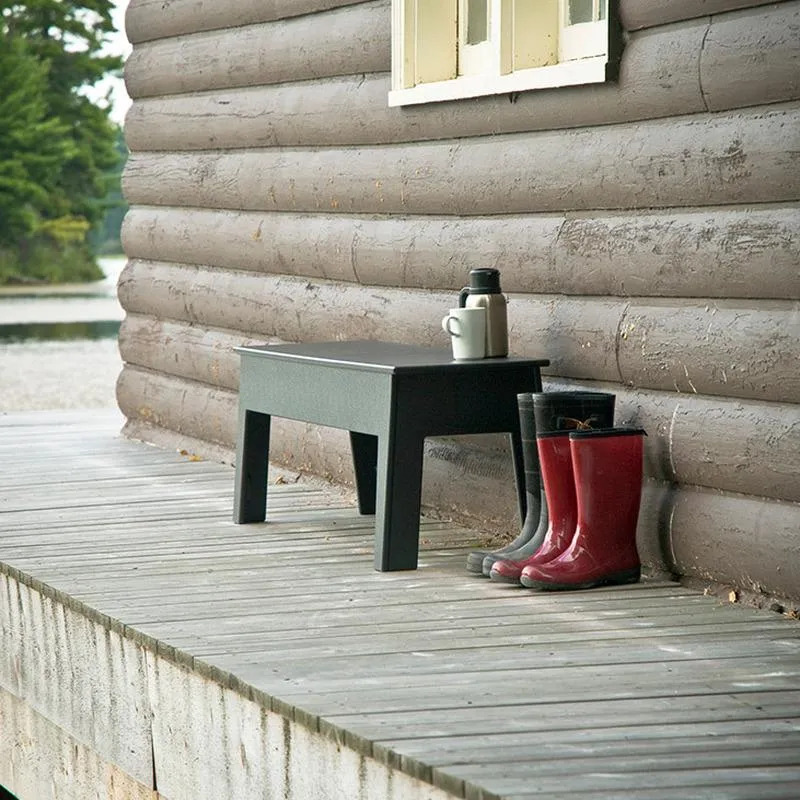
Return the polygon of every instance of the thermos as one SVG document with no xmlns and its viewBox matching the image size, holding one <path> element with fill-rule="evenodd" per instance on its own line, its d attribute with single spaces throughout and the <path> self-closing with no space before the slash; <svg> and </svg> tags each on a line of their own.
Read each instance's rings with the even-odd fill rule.
<svg viewBox="0 0 800 800">
<path fill-rule="evenodd" d="M 501 291 L 498 270 L 491 268 L 478 268 L 469 271 L 470 284 L 459 292 L 459 307 L 484 307 L 486 311 L 486 357 L 500 357 L 508 355 L 507 302 Z"/>
</svg>

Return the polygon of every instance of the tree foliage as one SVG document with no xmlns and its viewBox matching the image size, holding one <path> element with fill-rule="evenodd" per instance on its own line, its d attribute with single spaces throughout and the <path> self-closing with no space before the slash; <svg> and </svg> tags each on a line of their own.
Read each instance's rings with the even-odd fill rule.
<svg viewBox="0 0 800 800">
<path fill-rule="evenodd" d="M 102 221 L 93 228 L 90 238 L 94 251 L 100 254 L 118 254 L 122 252 L 121 237 L 121 229 L 123 220 L 128 208 L 122 193 L 121 182 L 122 173 L 129 154 L 122 129 L 118 128 L 116 147 L 119 159 L 116 165 L 104 175 L 107 189 L 103 203 L 104 215 Z"/>
<path fill-rule="evenodd" d="M 47 67 L 28 52 L 23 39 L 9 40 L 0 50 L 0 162 L 0 243 L 10 244 L 35 230 L 38 218 L 46 215 L 51 208 L 52 194 L 57 191 L 58 177 L 65 166 L 76 153 L 67 135 L 67 126 L 57 118 L 48 118 L 46 101 Z"/>
<path fill-rule="evenodd" d="M 106 35 L 113 31 L 111 0 L 29 0 L 25 2 L 0 1 L 0 248 L 25 248 L 25 240 L 38 235 L 51 236 L 53 231 L 89 229 L 103 218 L 109 171 L 113 171 L 119 160 L 116 144 L 119 128 L 108 118 L 109 110 L 94 104 L 83 92 L 112 71 L 121 69 L 121 58 L 100 55 Z"/>
</svg>

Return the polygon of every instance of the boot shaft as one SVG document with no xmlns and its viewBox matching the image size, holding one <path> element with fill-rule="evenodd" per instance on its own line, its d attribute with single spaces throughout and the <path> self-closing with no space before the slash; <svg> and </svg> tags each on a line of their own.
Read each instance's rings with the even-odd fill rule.
<svg viewBox="0 0 800 800">
<path fill-rule="evenodd" d="M 576 516 L 576 495 L 569 436 L 569 430 L 537 434 L 537 444 L 543 482 L 550 520 L 563 522 L 567 527 L 572 521 L 573 527 Z"/>
<path fill-rule="evenodd" d="M 517 395 L 517 401 L 520 425 L 521 438 L 523 442 L 528 441 L 535 441 L 536 429 L 534 417 L 534 402 L 531 393 L 521 393 Z"/>
<path fill-rule="evenodd" d="M 522 528 L 533 528 L 534 532 L 538 526 L 541 514 L 541 475 L 535 429 L 533 400 L 530 393 L 519 393 L 517 399 L 521 437 L 522 453 L 525 476 L 526 503 L 527 513 Z"/>
<path fill-rule="evenodd" d="M 532 394 L 536 433 L 544 433 L 552 431 L 582 429 L 586 427 L 595 429 L 602 428 L 611 428 L 613 424 L 615 401 L 615 395 L 610 393 L 583 391 L 565 391 L 561 392 L 544 392 Z"/>
<path fill-rule="evenodd" d="M 572 464 L 575 483 L 579 528 L 586 528 L 601 534 L 607 547 L 635 547 L 635 533 L 640 505 L 643 467 L 643 440 L 646 433 L 643 429 L 613 428 L 605 430 L 575 431 L 569 433 Z"/>
</svg>

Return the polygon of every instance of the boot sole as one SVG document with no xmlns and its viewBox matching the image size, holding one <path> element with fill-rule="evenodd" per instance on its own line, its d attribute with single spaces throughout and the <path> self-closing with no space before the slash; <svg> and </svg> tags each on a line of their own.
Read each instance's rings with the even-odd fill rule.
<svg viewBox="0 0 800 800">
<path fill-rule="evenodd" d="M 489 554 L 489 556 L 485 557 L 482 566 L 482 573 L 485 577 L 490 578 L 491 576 L 491 570 L 495 563 L 503 558 L 502 556 L 495 557 L 494 554 Z M 487 566 L 487 560 L 488 562 L 488 569 Z"/>
<path fill-rule="evenodd" d="M 506 576 L 494 572 L 489 574 L 490 580 L 494 583 L 502 583 L 507 585 L 520 586 L 520 581 L 519 577 L 514 578 Z"/>
<path fill-rule="evenodd" d="M 638 582 L 641 576 L 641 567 L 615 573 L 590 581 L 569 584 L 565 583 L 555 583 L 543 581 L 535 581 L 523 575 L 519 580 L 522 585 L 528 588 L 544 590 L 566 590 L 587 589 L 605 585 L 619 585 Z"/>
<path fill-rule="evenodd" d="M 483 575 L 482 569 L 483 561 L 486 556 L 490 554 L 490 551 L 473 551 L 467 556 L 466 568 L 468 572 L 478 575 Z"/>
</svg>

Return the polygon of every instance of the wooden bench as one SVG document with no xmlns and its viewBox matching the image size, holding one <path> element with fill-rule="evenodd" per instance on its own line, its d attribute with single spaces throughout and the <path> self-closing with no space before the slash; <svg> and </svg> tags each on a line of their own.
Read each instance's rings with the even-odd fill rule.
<svg viewBox="0 0 800 800">
<path fill-rule="evenodd" d="M 375 515 L 375 569 L 382 571 L 413 569 L 417 566 L 424 438 L 430 436 L 504 432 L 510 434 L 521 517 L 525 514 L 524 472 L 516 394 L 541 390 L 540 367 L 548 365 L 548 360 L 513 357 L 454 362 L 449 351 L 374 341 L 351 341 L 238 347 L 241 360 L 234 516 L 235 523 L 261 522 L 266 519 L 268 462 L 271 415 L 348 430 L 353 454 L 359 512 Z"/>
</svg>

